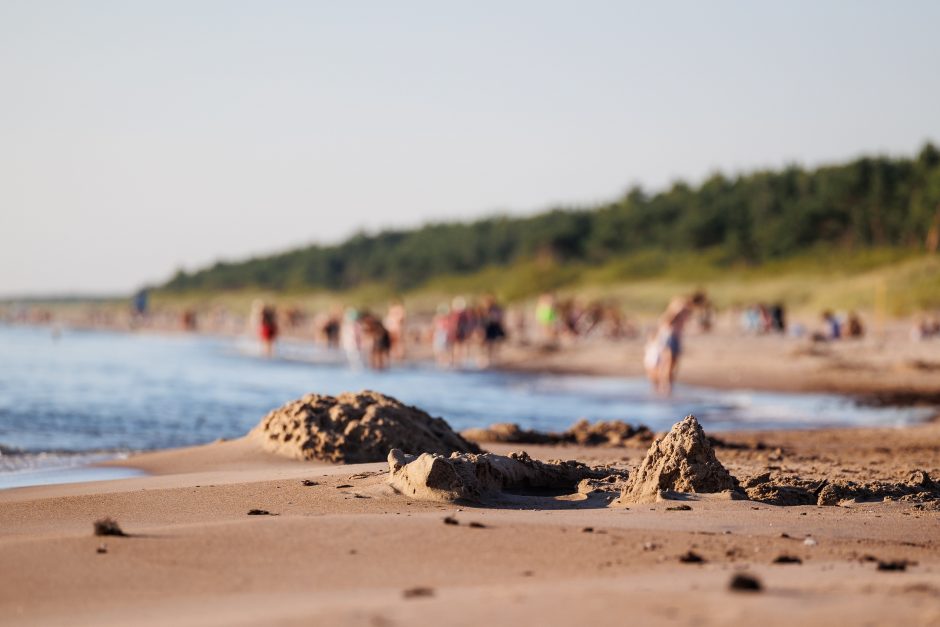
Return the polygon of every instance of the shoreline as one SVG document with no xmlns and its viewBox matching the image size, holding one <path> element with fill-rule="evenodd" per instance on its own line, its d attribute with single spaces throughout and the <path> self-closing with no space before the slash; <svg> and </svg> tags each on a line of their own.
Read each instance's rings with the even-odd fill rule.
<svg viewBox="0 0 940 627">
<path fill-rule="evenodd" d="M 812 392 L 844 395 L 874 406 L 934 406 L 940 415 L 940 339 L 914 342 L 907 337 L 908 323 L 896 322 L 888 325 L 878 337 L 820 343 L 779 335 L 745 335 L 720 324 L 711 334 L 689 333 L 685 341 L 676 383 L 723 390 L 744 390 L 799 393 Z M 646 378 L 642 363 L 644 341 L 640 338 L 609 339 L 590 337 L 573 341 L 566 339 L 553 345 L 537 341 L 526 342 L 510 341 L 501 347 L 495 360 L 486 369 L 497 371 L 524 373 Z M 202 330 L 191 332 L 170 328 L 146 328 L 130 329 L 113 326 L 88 326 L 74 329 L 80 331 L 176 337 L 208 337 L 231 341 L 251 335 L 229 330 Z M 404 365 L 436 365 L 429 345 L 408 344 Z M 318 346 L 307 335 L 286 333 L 282 338 L 293 347 Z M 336 351 L 337 362 L 345 361 L 341 352 Z M 34 328 L 53 328 L 43 325 L 28 325 Z"/>
<path fill-rule="evenodd" d="M 853 397 L 861 403 L 884 406 L 934 406 L 940 414 L 940 360 L 936 356 L 936 343 L 887 342 L 870 339 L 817 344 L 804 340 L 775 336 L 743 336 L 719 332 L 707 335 L 698 334 L 688 337 L 678 372 L 677 383 L 724 390 L 742 389 L 771 392 L 836 394 Z M 642 363 L 643 341 L 630 340 L 614 344 L 602 341 L 584 342 L 551 349 L 536 345 L 507 347 L 495 365 L 498 369 L 515 372 L 644 377 Z"/>
</svg>

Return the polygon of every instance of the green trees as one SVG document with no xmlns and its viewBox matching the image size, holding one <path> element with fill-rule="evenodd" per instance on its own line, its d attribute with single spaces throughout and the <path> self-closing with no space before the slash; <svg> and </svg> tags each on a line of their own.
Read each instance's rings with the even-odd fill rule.
<svg viewBox="0 0 940 627">
<path fill-rule="evenodd" d="M 172 291 L 254 288 L 275 289 L 347 289 L 366 283 L 381 283 L 397 289 L 410 289 L 438 276 L 468 274 L 484 268 L 533 259 L 600 264 L 622 256 L 648 252 L 718 251 L 727 263 L 756 264 L 785 257 L 821 244 L 849 249 L 874 247 L 937 248 L 940 237 L 940 150 L 928 142 L 915 158 L 864 157 L 843 165 L 821 167 L 811 171 L 794 166 L 777 171 L 760 171 L 731 178 L 716 173 L 694 189 L 681 181 L 653 196 L 635 187 L 617 201 L 585 210 L 556 209 L 530 217 L 495 216 L 468 223 L 436 223 L 412 230 L 391 230 L 373 234 L 359 233 L 338 245 L 309 247 L 237 263 L 220 262 L 196 273 L 178 272 L 163 288 Z"/>
</svg>

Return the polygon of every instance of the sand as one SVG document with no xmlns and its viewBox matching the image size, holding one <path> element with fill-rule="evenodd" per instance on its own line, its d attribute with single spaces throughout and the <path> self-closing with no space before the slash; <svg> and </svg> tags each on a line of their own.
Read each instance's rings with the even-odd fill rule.
<svg viewBox="0 0 940 627">
<path fill-rule="evenodd" d="M 591 422 L 582 418 L 564 432 L 543 432 L 535 430 L 523 429 L 516 423 L 496 423 L 488 427 L 467 429 L 460 433 L 465 439 L 478 443 L 554 444 L 569 444 L 621 446 L 634 439 L 641 441 L 652 441 L 653 433 L 644 425 L 634 425 L 618 420 Z"/>
<path fill-rule="evenodd" d="M 396 399 L 374 391 L 363 391 L 357 393 L 347 392 L 336 397 L 318 394 L 308 394 L 268 413 L 249 434 L 263 449 L 285 457 L 303 460 L 316 459 L 341 463 L 359 463 L 385 460 L 390 449 L 402 449 L 406 452 L 441 454 L 479 452 L 479 448 L 455 433 L 444 419 L 433 417 L 418 408 L 406 405 Z"/>
<path fill-rule="evenodd" d="M 671 430 L 653 443 L 638 467 L 631 475 L 629 485 L 624 488 L 620 500 L 624 503 L 640 503 L 655 502 L 670 497 L 669 492 L 680 492 L 690 494 L 703 494 L 728 492 L 730 497 L 739 491 L 738 480 L 731 475 L 718 459 L 703 429 L 694 416 L 690 415 L 673 426 Z"/>
<path fill-rule="evenodd" d="M 909 323 L 897 322 L 887 325 L 883 333 L 874 333 L 863 339 L 824 343 L 775 335 L 747 336 L 725 325 L 706 335 L 693 328 L 685 335 L 678 377 L 680 383 L 722 388 L 798 392 L 829 392 L 856 395 L 874 403 L 901 404 L 922 402 L 940 408 L 940 340 L 914 342 L 908 337 Z M 520 371 L 643 377 L 643 339 L 639 338 L 612 341 L 605 338 L 589 338 L 579 341 L 564 341 L 555 349 L 538 344 L 506 346 L 498 362 L 499 368 Z"/>
<path fill-rule="evenodd" d="M 0 615 L 4 625 L 163 625 L 404 625 L 413 623 L 570 625 L 671 624 L 729 625 L 939 624 L 940 618 L 940 514 L 924 503 L 897 500 L 819 505 L 777 506 L 705 495 L 620 507 L 570 495 L 531 495 L 524 504 L 473 506 L 408 499 L 388 485 L 388 463 L 341 465 L 286 459 L 262 450 L 252 438 L 143 455 L 124 461 L 152 475 L 107 482 L 24 488 L 0 491 Z M 902 481 L 915 468 L 940 478 L 940 424 L 906 428 L 724 434 L 714 455 L 743 485 L 766 474 L 832 481 Z M 649 450 L 648 442 L 623 447 L 525 446 L 536 460 L 572 459 L 634 471 Z M 759 578 L 763 591 L 741 592 L 727 588 L 733 576 L 743 572 Z M 107 516 L 117 521 L 127 537 L 95 537 L 93 522 Z M 518 446 L 492 443 L 487 449 L 505 456 Z M 878 561 L 904 563 L 905 570 L 878 570 Z M 690 552 L 703 558 L 696 564 L 679 560 Z M 801 560 L 777 564 L 781 555 Z M 254 508 L 271 515 L 247 515 Z"/>
<path fill-rule="evenodd" d="M 490 453 L 476 454 L 453 454 L 448 457 L 427 453 L 415 457 L 394 448 L 388 455 L 388 484 L 398 493 L 409 499 L 427 500 L 454 503 L 529 506 L 538 507 L 540 494 L 558 493 L 577 498 L 586 493 L 595 492 L 602 486 L 610 485 L 627 476 L 626 471 L 607 467 L 590 467 L 574 460 L 545 462 L 533 459 L 523 451 L 504 455 Z"/>
</svg>

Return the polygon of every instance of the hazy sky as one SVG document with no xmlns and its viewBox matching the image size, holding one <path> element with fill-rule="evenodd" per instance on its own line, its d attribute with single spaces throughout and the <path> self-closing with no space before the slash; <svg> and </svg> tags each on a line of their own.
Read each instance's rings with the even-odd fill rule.
<svg viewBox="0 0 940 627">
<path fill-rule="evenodd" d="M 377 2 L 89 1 L 0 0 L 0 294 L 123 291 L 171 276 L 172 271 L 313 242 L 334 242 L 358 229 L 470 217 L 500 211 L 532 211 L 559 204 L 578 205 L 614 198 L 634 182 L 655 189 L 678 177 L 696 181 L 716 169 L 732 171 L 797 162 L 809 165 L 872 153 L 912 154 L 928 139 L 940 141 L 940 2 L 751 2 L 511 2 Z"/>
</svg>

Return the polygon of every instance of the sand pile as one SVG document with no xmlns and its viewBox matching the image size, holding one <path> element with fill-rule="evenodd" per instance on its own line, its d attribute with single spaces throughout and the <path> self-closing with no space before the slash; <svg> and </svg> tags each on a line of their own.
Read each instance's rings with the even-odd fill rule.
<svg viewBox="0 0 940 627">
<path fill-rule="evenodd" d="M 769 504 L 781 506 L 812 505 L 817 503 L 817 493 L 825 482 L 819 481 L 807 481 L 795 477 L 775 476 L 769 472 L 765 472 L 748 480 L 743 486 L 749 499 Z"/>
<path fill-rule="evenodd" d="M 509 493 L 556 491 L 574 493 L 583 481 L 587 492 L 597 490 L 593 481 L 604 480 L 613 477 L 612 483 L 625 472 L 602 468 L 593 468 L 576 461 L 543 462 L 531 459 L 526 453 L 514 453 L 508 456 L 489 454 L 453 454 L 449 457 L 426 453 L 419 456 L 410 455 L 399 450 L 392 450 L 388 456 L 390 485 L 403 495 L 422 500 L 453 501 L 462 500 L 476 502 L 501 500 Z"/>
<path fill-rule="evenodd" d="M 575 444 L 593 446 L 601 445 L 614 446 L 623 446 L 629 443 L 653 440 L 653 433 L 644 425 L 634 426 L 622 421 L 603 421 L 592 423 L 583 418 L 564 432 L 545 432 L 521 429 L 516 423 L 502 423 L 494 424 L 487 428 L 477 428 L 465 430 L 461 433 L 466 439 L 477 442 L 515 443 L 522 444 Z"/>
<path fill-rule="evenodd" d="M 860 483 L 849 481 L 826 482 L 818 492 L 817 505 L 838 505 L 844 501 L 896 500 L 904 502 L 916 502 L 921 503 L 940 499 L 940 486 L 925 471 L 916 470 L 911 472 L 904 481 L 896 482 L 875 481 Z"/>
<path fill-rule="evenodd" d="M 768 472 L 749 479 L 744 486 L 749 499 L 770 504 L 786 506 L 793 505 L 808 505 L 835 506 L 843 502 L 896 500 L 903 502 L 924 503 L 940 499 L 940 486 L 924 471 L 916 470 L 909 473 L 907 478 L 901 482 L 881 481 L 860 482 L 840 480 L 831 481 L 823 480 L 811 481 L 795 477 L 775 476 Z"/>
<path fill-rule="evenodd" d="M 583 418 L 566 431 L 565 435 L 574 443 L 584 445 L 599 445 L 622 446 L 629 441 L 650 441 L 654 439 L 654 433 L 644 425 L 633 426 L 623 421 L 603 421 L 592 423 Z"/>
<path fill-rule="evenodd" d="M 654 442 L 630 482 L 621 495 L 621 502 L 652 502 L 660 498 L 663 492 L 713 493 L 738 490 L 738 482 L 717 459 L 705 433 L 696 419 L 690 415 L 672 427 L 669 433 Z"/>
<path fill-rule="evenodd" d="M 358 393 L 344 393 L 336 397 L 310 393 L 267 414 L 249 435 L 259 440 L 264 449 L 282 456 L 306 460 L 317 459 L 340 463 L 361 463 L 385 460 L 393 448 L 416 454 L 424 453 L 449 454 L 453 452 L 479 452 L 480 448 L 460 437 L 443 419 L 432 417 L 420 409 L 405 405 L 395 399 L 373 391 L 365 391 Z"/>
<path fill-rule="evenodd" d="M 497 423 L 485 428 L 472 428 L 462 431 L 461 435 L 468 440 L 481 443 L 508 443 L 531 444 L 558 444 L 562 442 L 561 434 L 521 429 L 517 423 Z"/>
</svg>

